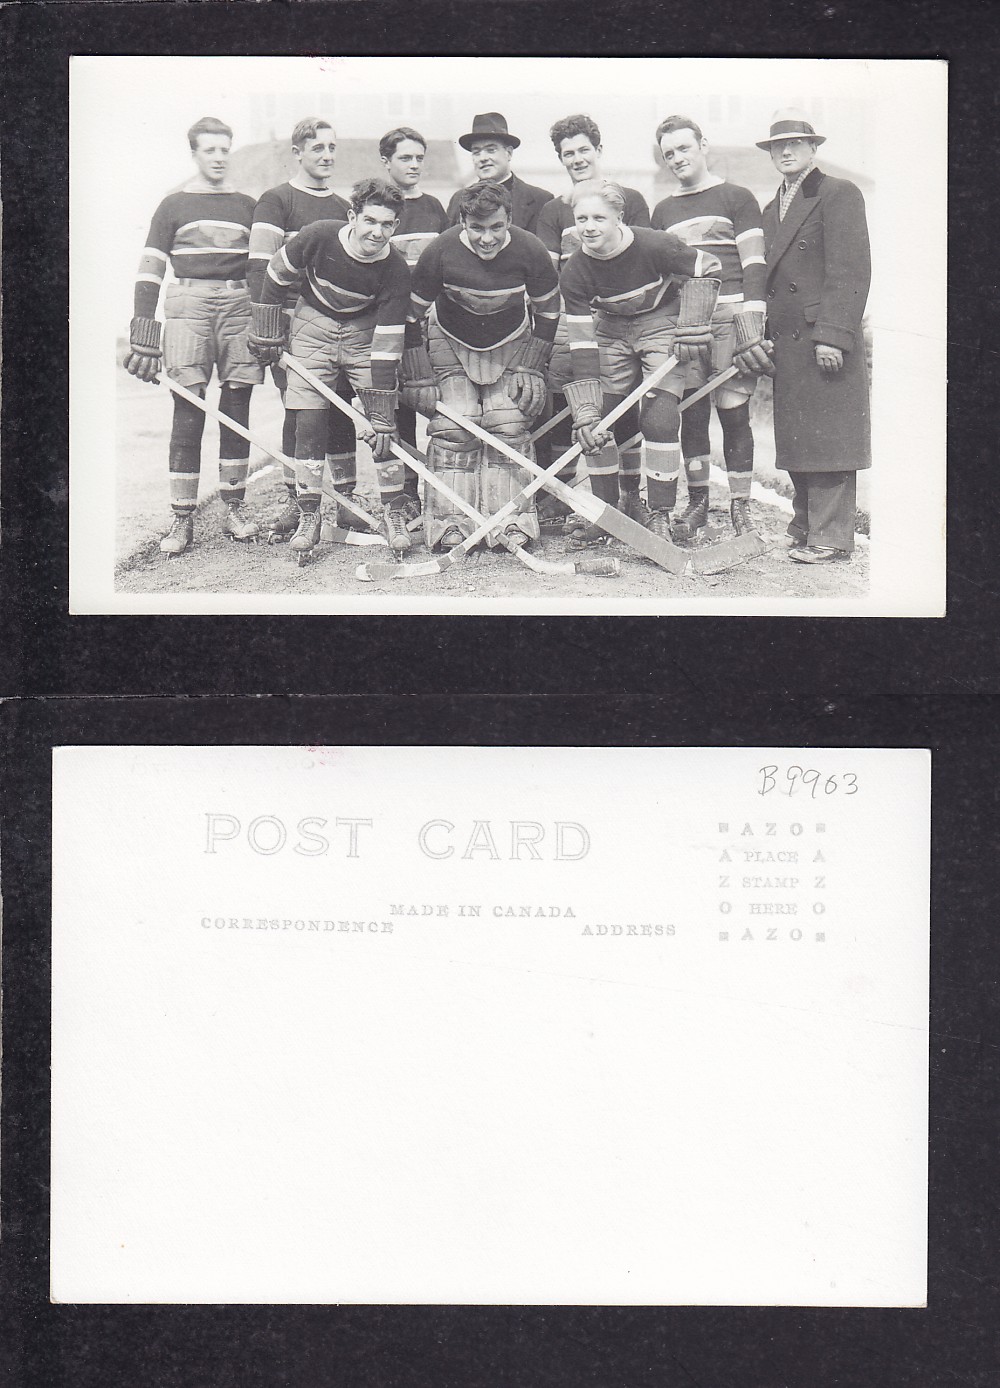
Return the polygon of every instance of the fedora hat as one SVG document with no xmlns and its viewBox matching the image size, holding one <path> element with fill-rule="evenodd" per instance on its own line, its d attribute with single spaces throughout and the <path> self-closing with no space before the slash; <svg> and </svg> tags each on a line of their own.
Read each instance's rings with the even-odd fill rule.
<svg viewBox="0 0 1000 1388">
<path fill-rule="evenodd" d="M 509 133 L 505 116 L 496 112 L 476 114 L 473 119 L 473 127 L 471 131 L 459 137 L 458 142 L 464 149 L 471 151 L 472 142 L 476 140 L 496 137 L 516 148 L 521 144 L 520 139 Z"/>
<path fill-rule="evenodd" d="M 775 112 L 773 116 L 768 139 L 756 142 L 758 148 L 769 152 L 771 143 L 791 138 L 806 138 L 814 141 L 817 145 L 825 142 L 826 137 L 817 133 L 812 125 L 800 111 L 790 108 L 784 108 Z"/>
</svg>

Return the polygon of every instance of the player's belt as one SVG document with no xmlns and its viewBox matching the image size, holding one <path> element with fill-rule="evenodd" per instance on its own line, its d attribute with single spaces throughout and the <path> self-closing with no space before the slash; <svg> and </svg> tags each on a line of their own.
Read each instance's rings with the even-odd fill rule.
<svg viewBox="0 0 1000 1388">
<path fill-rule="evenodd" d="M 248 288 L 248 282 L 244 279 L 189 278 L 178 278 L 176 283 L 183 287 L 206 286 L 223 286 L 229 289 L 244 289 Z"/>
</svg>

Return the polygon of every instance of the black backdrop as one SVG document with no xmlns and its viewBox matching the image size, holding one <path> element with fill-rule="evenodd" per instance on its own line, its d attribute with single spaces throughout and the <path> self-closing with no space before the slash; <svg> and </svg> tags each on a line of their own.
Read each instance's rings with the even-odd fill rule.
<svg viewBox="0 0 1000 1388">
<path fill-rule="evenodd" d="M 995 206 L 997 20 L 988 5 L 791 5 L 562 3 L 312 3 L 28 4 L 0 10 L 6 71 L 3 161 L 3 642 L 0 651 L 4 772 L 2 1311 L 13 1383 L 57 1388 L 180 1385 L 244 1388 L 286 1384 L 525 1388 L 850 1388 L 992 1384 L 997 1380 L 996 1321 L 997 864 L 997 410 L 992 210 Z M 952 63 L 948 617 L 940 621 L 726 618 L 460 618 L 72 617 L 67 616 L 67 342 L 66 57 L 74 53 L 292 53 L 325 52 L 949 57 Z M 704 1308 L 55 1307 L 48 1302 L 49 759 L 52 745 L 68 743 L 364 743 L 928 746 L 935 752 L 932 958 L 930 1303 L 927 1311 Z"/>
</svg>

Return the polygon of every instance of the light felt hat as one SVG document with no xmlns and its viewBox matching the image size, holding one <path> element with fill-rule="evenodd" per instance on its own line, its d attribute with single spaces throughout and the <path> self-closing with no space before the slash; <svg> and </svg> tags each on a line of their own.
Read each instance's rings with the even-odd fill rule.
<svg viewBox="0 0 1000 1388">
<path fill-rule="evenodd" d="M 812 125 L 800 111 L 790 108 L 783 108 L 773 114 L 768 140 L 756 142 L 757 147 L 769 152 L 772 143 L 790 138 L 806 138 L 814 141 L 817 145 L 825 142 L 826 137 L 817 133 Z"/>
</svg>

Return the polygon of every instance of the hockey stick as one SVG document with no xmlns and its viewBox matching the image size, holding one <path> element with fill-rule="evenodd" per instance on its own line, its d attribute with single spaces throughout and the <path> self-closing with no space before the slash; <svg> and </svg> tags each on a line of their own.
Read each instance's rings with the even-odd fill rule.
<svg viewBox="0 0 1000 1388">
<path fill-rule="evenodd" d="M 758 531 L 753 531 L 726 541 L 722 541 L 698 551 L 688 551 L 693 570 L 700 574 L 711 574 L 725 571 L 735 563 L 767 551 L 768 545 Z M 680 414 L 740 372 L 734 364 L 718 373 L 703 386 L 681 401 L 679 408 Z M 641 444 L 644 436 L 639 433 L 617 447 L 620 454 Z M 569 485 L 580 487 L 585 477 Z"/>
<path fill-rule="evenodd" d="M 584 574 L 603 576 L 617 576 L 621 571 L 620 560 L 612 556 L 582 556 L 576 560 L 550 561 L 530 551 L 525 546 L 514 543 L 501 531 L 497 536 L 498 542 L 530 569 L 540 573 L 565 575 Z M 440 492 L 477 524 L 482 524 L 485 518 L 467 503 L 430 470 L 419 453 L 403 441 L 399 446 L 412 466 L 426 483 Z"/>
<path fill-rule="evenodd" d="M 533 474 L 538 482 L 570 506 L 572 510 L 669 571 L 678 574 L 683 573 L 689 562 L 696 573 L 711 574 L 721 572 L 738 562 L 765 551 L 768 546 L 756 531 L 716 543 L 699 554 L 681 550 L 609 504 L 601 502 L 592 494 L 580 493 L 554 476 L 549 477 L 540 467 L 501 439 L 488 433 L 440 400 L 437 409 L 452 421 Z"/>
<path fill-rule="evenodd" d="M 444 571 L 458 561 L 509 516 L 513 515 L 525 500 L 554 478 L 558 471 L 581 453 L 580 444 L 573 444 L 544 470 L 537 469 L 539 475 L 459 545 L 435 559 L 417 564 L 361 564 L 356 571 L 357 578 L 378 581 L 402 577 L 421 577 Z M 662 363 L 627 396 L 609 412 L 596 428 L 607 429 L 676 366 L 676 359 L 671 356 Z M 687 557 L 668 542 L 660 540 L 619 512 L 614 512 L 630 535 L 632 527 L 664 553 L 676 572 L 682 572 L 687 563 Z M 572 499 L 571 509 L 585 515 L 587 519 L 613 509 L 587 493 L 578 494 L 569 487 L 559 483 Z M 486 435 L 491 447 L 495 441 L 491 435 Z M 515 457 L 521 462 L 521 455 L 515 453 Z M 580 511 L 581 506 L 587 507 L 587 512 Z"/>
<path fill-rule="evenodd" d="M 568 405 L 552 416 L 544 423 L 529 435 L 529 441 L 534 443 L 545 435 L 563 420 L 570 416 L 571 411 Z"/>
<path fill-rule="evenodd" d="M 552 562 L 532 553 L 508 539 L 502 531 L 497 538 L 504 548 L 526 566 L 536 572 L 550 574 L 573 574 L 586 573 L 604 576 L 613 576 L 620 573 L 620 561 L 610 556 L 595 556 L 577 561 Z M 485 518 L 431 470 L 420 453 L 405 442 L 393 439 L 391 446 L 394 454 L 404 462 L 409 464 L 425 483 L 435 489 L 479 526 Z M 355 423 L 367 424 L 367 418 L 317 380 L 315 386 L 331 403 Z"/>
<path fill-rule="evenodd" d="M 679 409 L 680 413 L 684 411 L 739 373 L 739 369 L 733 364 L 718 373 L 697 390 L 680 402 Z"/>
<path fill-rule="evenodd" d="M 207 416 L 245 440 L 273 459 L 294 470 L 295 461 L 276 449 L 265 444 L 260 437 L 210 404 L 200 396 L 168 377 L 164 377 L 170 390 L 200 410 Z M 338 495 L 338 502 L 355 517 L 363 521 L 369 530 L 378 531 L 378 523 L 362 509 L 345 497 Z M 285 354 L 289 361 L 294 360 Z"/>
<path fill-rule="evenodd" d="M 501 439 L 487 432 L 443 401 L 438 401 L 437 409 L 444 416 L 536 477 L 522 495 L 544 486 L 585 520 L 626 543 L 668 571 L 679 575 L 687 568 L 688 556 L 669 541 L 656 535 L 631 518 L 591 493 L 578 492 L 555 477 L 555 472 L 580 450 L 576 444 L 546 471 Z M 676 358 L 671 356 L 607 417 L 596 429 L 606 429 L 613 416 L 617 418 L 639 398 L 676 365 Z"/>
</svg>

